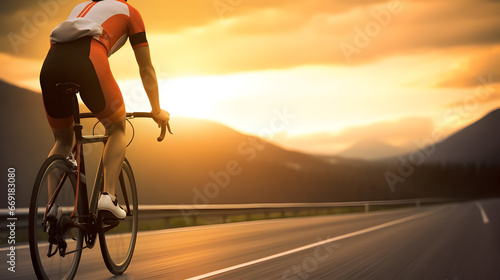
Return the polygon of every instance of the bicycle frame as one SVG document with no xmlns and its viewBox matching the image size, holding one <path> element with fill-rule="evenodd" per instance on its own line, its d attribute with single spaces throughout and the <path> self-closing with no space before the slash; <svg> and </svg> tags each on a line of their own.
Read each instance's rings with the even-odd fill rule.
<svg viewBox="0 0 500 280">
<path fill-rule="evenodd" d="M 73 168 L 73 172 L 77 174 L 76 182 L 75 199 L 73 211 L 70 217 L 70 226 L 82 229 L 87 246 L 80 249 L 94 246 L 97 233 L 104 233 L 109 230 L 118 225 L 118 222 L 109 224 L 105 227 L 100 227 L 101 224 L 97 216 L 97 204 L 99 197 L 103 190 L 103 180 L 104 176 L 102 156 L 100 160 L 89 203 L 87 192 L 87 183 L 85 175 L 85 163 L 83 149 L 83 145 L 88 144 L 101 142 L 105 144 L 109 136 L 101 135 L 84 136 L 82 132 L 81 118 L 95 118 L 94 114 L 86 113 L 80 114 L 77 96 L 80 89 L 79 85 L 72 83 L 62 83 L 55 86 L 65 94 L 70 95 L 73 111 L 74 124 L 73 126 L 76 142 L 70 154 L 75 162 Z M 47 205 L 44 215 L 44 221 L 54 204 L 56 198 L 59 193 L 62 186 L 68 175 L 65 173 L 59 182 L 54 192 Z M 125 188 L 123 172 L 120 171 L 119 180 L 124 196 L 124 205 L 126 209 L 127 217 L 131 215 L 129 199 Z M 155 119 L 151 113 L 126 113 L 127 118 L 144 117 Z M 161 133 L 157 140 L 160 142 L 164 139 L 166 132 L 166 128 L 172 134 L 169 124 L 167 123 L 161 126 Z M 80 207 L 79 217 L 75 217 L 78 207 Z M 85 220 L 76 222 L 75 218 L 82 218 Z"/>
<path fill-rule="evenodd" d="M 103 186 L 102 183 L 103 176 L 102 155 L 99 165 L 92 192 L 90 206 L 87 193 L 87 184 L 85 174 L 85 163 L 83 149 L 83 145 L 88 144 L 102 142 L 104 145 L 109 137 L 105 135 L 91 136 L 83 136 L 82 132 L 83 128 L 80 122 L 80 115 L 76 93 L 76 89 L 70 88 L 66 88 L 67 93 L 71 94 L 74 116 L 74 130 L 76 142 L 70 154 L 76 162 L 74 173 L 77 175 L 76 182 L 75 199 L 73 211 L 70 216 L 71 226 L 80 228 L 83 232 L 87 247 L 94 247 L 96 233 L 105 232 L 113 227 L 109 227 L 102 231 L 97 222 L 97 202 Z M 55 200 L 69 174 L 65 173 L 59 182 L 45 210 L 44 219 L 52 208 Z M 79 217 L 84 219 L 75 223 L 75 217 L 78 207 L 80 207 Z M 125 202 L 127 210 L 127 215 L 131 215 L 127 197 Z M 123 182 L 123 174 L 120 174 L 120 181 Z"/>
</svg>

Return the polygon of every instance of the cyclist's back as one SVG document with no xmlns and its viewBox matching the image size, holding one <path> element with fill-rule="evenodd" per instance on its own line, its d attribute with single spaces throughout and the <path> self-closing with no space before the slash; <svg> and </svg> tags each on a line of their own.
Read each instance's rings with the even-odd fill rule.
<svg viewBox="0 0 500 280">
<path fill-rule="evenodd" d="M 88 1 L 80 4 L 75 7 L 66 21 L 55 28 L 51 35 L 51 43 L 63 43 L 72 41 L 86 36 L 90 36 L 99 41 L 106 49 L 109 57 L 111 55 L 123 46 L 129 36 L 132 46 L 136 48 L 147 45 L 144 23 L 140 14 L 137 10 L 124 1 L 116 0 L 110 1 Z"/>
<path fill-rule="evenodd" d="M 55 88 L 55 84 L 63 82 L 75 82 L 81 86 L 81 95 L 82 99 L 89 109 L 102 121 L 106 124 L 110 124 L 123 120 L 125 113 L 125 109 L 121 92 L 111 72 L 108 57 L 122 47 L 129 36 L 133 49 L 148 45 L 142 18 L 137 10 L 124 1 L 120 0 L 103 0 L 101 1 L 87 1 L 76 6 L 66 21 L 58 25 L 53 31 L 50 37 L 52 46 L 42 68 L 40 80 L 49 123 L 53 129 L 63 129 L 71 125 L 72 121 L 69 100 L 59 95 Z"/>
</svg>

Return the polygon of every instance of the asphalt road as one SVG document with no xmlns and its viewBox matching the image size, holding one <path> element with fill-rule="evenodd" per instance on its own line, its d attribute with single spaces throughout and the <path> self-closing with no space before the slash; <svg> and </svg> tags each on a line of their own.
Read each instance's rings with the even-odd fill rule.
<svg viewBox="0 0 500 280">
<path fill-rule="evenodd" d="M 291 279 L 295 280 L 314 279 L 437 279 L 441 280 L 484 279 L 500 279 L 500 199 L 366 213 L 259 221 L 168 230 L 140 233 L 132 263 L 125 275 L 117 277 L 108 272 L 102 260 L 98 246 L 91 250 L 84 251 L 76 279 L 191 279 Z M 16 247 L 16 273 L 8 272 L 5 249 L 1 249 L 0 279 L 35 279 L 27 246 Z"/>
</svg>

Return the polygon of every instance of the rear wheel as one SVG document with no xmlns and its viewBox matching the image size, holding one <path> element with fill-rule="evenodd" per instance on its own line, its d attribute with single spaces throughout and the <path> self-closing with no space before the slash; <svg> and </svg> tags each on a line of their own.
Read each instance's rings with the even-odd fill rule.
<svg viewBox="0 0 500 280">
<path fill-rule="evenodd" d="M 32 192 L 29 215 L 29 241 L 31 257 L 34 269 L 38 279 L 73 279 L 76 273 L 82 253 L 83 233 L 79 228 L 72 227 L 70 217 L 74 209 L 76 185 L 76 177 L 69 162 L 62 156 L 56 155 L 46 159 L 39 172 Z M 55 215 L 49 215 L 50 218 L 45 218 L 47 206 L 51 197 L 55 197 L 49 212 Z M 81 211 L 77 210 L 72 221 L 78 222 L 78 217 Z"/>
<path fill-rule="evenodd" d="M 124 273 L 131 261 L 133 254 L 137 237 L 138 221 L 138 202 L 136 186 L 134 176 L 130 165 L 127 159 L 125 159 L 120 176 L 119 183 L 116 187 L 116 195 L 119 203 L 127 213 L 127 217 L 123 220 L 120 220 L 118 225 L 116 225 L 117 221 L 108 220 L 108 221 L 100 219 L 102 226 L 102 231 L 99 236 L 101 250 L 104 261 L 109 271 L 116 275 Z"/>
</svg>

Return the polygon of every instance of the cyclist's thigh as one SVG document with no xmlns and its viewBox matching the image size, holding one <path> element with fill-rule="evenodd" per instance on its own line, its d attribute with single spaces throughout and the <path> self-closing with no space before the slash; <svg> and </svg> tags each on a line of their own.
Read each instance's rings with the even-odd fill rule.
<svg viewBox="0 0 500 280">
<path fill-rule="evenodd" d="M 62 44 L 57 44 L 52 47 L 43 66 L 40 79 L 48 118 L 51 125 L 54 129 L 60 129 L 72 125 L 72 119 L 71 102 L 68 97 L 61 94 L 55 90 L 55 84 L 65 82 L 73 82 L 80 85 L 80 96 L 89 110 L 97 116 L 105 126 L 116 122 L 123 119 L 125 115 L 125 109 L 121 92 L 111 72 L 105 47 L 100 43 L 90 37 L 85 37 L 74 41 Z"/>
<path fill-rule="evenodd" d="M 69 96 L 60 94 L 56 89 L 56 85 L 61 82 L 67 82 L 68 74 L 70 70 L 68 66 L 68 57 L 65 45 L 54 45 L 49 51 L 41 70 L 40 77 L 40 83 L 42 91 L 43 100 L 48 120 L 50 125 L 54 130 L 61 129 L 71 126 L 73 120 L 72 116 L 71 101 Z"/>
<path fill-rule="evenodd" d="M 124 119 L 125 115 L 125 108 L 122 94 L 118 85 L 115 80 L 111 71 L 107 55 L 107 51 L 102 44 L 95 40 L 92 40 L 91 44 L 90 59 L 92 62 L 100 87 L 99 94 L 101 94 L 105 104 L 103 108 L 95 109 L 93 105 L 96 101 L 95 100 L 96 96 L 95 91 L 82 91 L 82 98 L 89 108 L 99 119 L 105 126 L 110 125 Z"/>
</svg>

